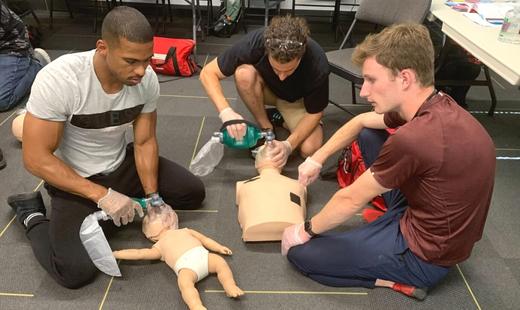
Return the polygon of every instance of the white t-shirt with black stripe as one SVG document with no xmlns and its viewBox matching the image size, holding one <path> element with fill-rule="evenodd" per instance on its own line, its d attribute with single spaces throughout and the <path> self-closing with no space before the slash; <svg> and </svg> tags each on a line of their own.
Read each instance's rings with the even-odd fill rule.
<svg viewBox="0 0 520 310">
<path fill-rule="evenodd" d="M 126 129 L 131 126 L 136 117 L 141 113 L 149 113 L 155 111 L 159 94 L 159 83 L 156 75 L 150 67 L 146 68 L 146 73 L 139 84 L 134 86 L 124 86 L 117 94 L 106 94 L 94 72 L 93 61 L 95 50 L 90 51 L 70 54 L 59 57 L 41 70 L 36 77 L 31 90 L 31 94 L 27 104 L 27 110 L 36 117 L 50 121 L 65 122 L 63 136 L 56 154 L 67 164 L 83 177 L 87 177 L 99 173 L 108 173 L 118 168 L 125 156 L 125 147 L 127 143 L 125 136 Z"/>
</svg>

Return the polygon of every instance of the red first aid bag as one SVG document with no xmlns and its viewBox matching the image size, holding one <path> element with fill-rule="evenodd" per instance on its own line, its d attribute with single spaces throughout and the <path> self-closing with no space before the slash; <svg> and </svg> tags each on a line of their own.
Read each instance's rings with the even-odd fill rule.
<svg viewBox="0 0 520 310">
<path fill-rule="evenodd" d="M 195 47 L 195 41 L 190 39 L 180 39 L 161 37 L 154 37 L 154 45 L 153 49 L 154 53 L 150 64 L 155 72 L 166 75 L 185 76 L 191 76 L 199 69 L 193 58 L 193 51 Z"/>
<path fill-rule="evenodd" d="M 344 148 L 338 160 L 338 168 L 336 172 L 337 180 L 341 188 L 348 186 L 354 182 L 360 175 L 364 173 L 367 169 L 363 160 L 361 150 L 356 140 L 350 145 Z M 376 208 L 382 211 L 386 211 L 387 207 L 382 196 L 376 196 L 372 201 L 372 205 Z M 390 135 L 396 131 L 393 129 L 387 129 Z"/>
</svg>

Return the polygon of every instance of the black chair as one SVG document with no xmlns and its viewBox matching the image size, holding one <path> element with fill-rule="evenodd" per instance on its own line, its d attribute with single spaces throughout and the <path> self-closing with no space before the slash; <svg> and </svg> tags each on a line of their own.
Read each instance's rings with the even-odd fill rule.
<svg viewBox="0 0 520 310">
<path fill-rule="evenodd" d="M 29 15 L 31 15 L 36 22 L 38 26 L 40 26 L 40 22 L 37 16 L 28 1 L 7 1 L 7 4 L 10 9 L 14 12 L 21 18 L 23 18 Z"/>
<path fill-rule="evenodd" d="M 291 14 L 296 17 L 295 11 L 297 7 L 302 7 L 329 8 L 333 9 L 331 12 L 332 26 L 333 30 L 336 30 L 339 24 L 339 20 L 342 6 L 349 6 L 352 10 L 359 5 L 359 0 L 350 0 L 344 3 L 343 0 L 322 0 L 310 2 L 306 1 L 298 2 L 297 0 L 293 0 L 292 3 Z M 310 16 L 322 17 L 323 15 L 305 15 Z"/>
<path fill-rule="evenodd" d="M 352 99 L 352 103 L 356 104 L 356 99 L 355 86 L 362 84 L 364 80 L 360 68 L 351 62 L 351 58 L 354 48 L 344 48 L 351 35 L 355 25 L 358 21 L 362 21 L 384 26 L 388 26 L 395 23 L 406 22 L 422 22 L 429 11 L 431 4 L 431 0 L 387 0 L 383 1 L 377 0 L 362 0 L 359 6 L 354 19 L 347 32 L 338 50 L 332 51 L 326 53 L 329 63 L 330 72 L 351 81 Z M 331 100 L 328 101 L 346 112 L 350 112 Z"/>
<path fill-rule="evenodd" d="M 53 18 L 54 4 L 54 0 L 50 0 L 49 11 L 49 26 L 52 30 L 53 26 Z M 65 3 L 71 19 L 73 18 L 72 10 L 71 9 L 69 2 L 69 0 L 65 0 Z M 96 1 L 97 3 L 97 0 L 93 0 Z"/>
<path fill-rule="evenodd" d="M 439 56 L 436 62 L 436 75 L 435 84 L 437 88 L 450 87 L 453 89 L 455 87 L 461 88 L 462 87 L 466 87 L 463 92 L 463 96 L 461 95 L 461 99 L 457 99 L 459 104 L 465 103 L 458 101 L 464 100 L 465 94 L 470 86 L 487 86 L 489 91 L 491 100 L 491 105 L 488 111 L 488 116 L 493 116 L 496 107 L 497 101 L 488 67 L 483 64 L 479 64 L 480 68 L 476 65 L 473 64 L 471 68 L 476 67 L 475 76 L 483 70 L 484 74 L 484 79 L 456 79 L 455 77 L 447 79 L 449 76 L 439 74 L 439 71 L 445 66 L 451 66 L 452 70 L 459 71 L 455 68 L 453 68 L 453 62 L 450 62 L 451 51 L 458 48 L 462 50 L 457 44 L 450 39 L 448 37 L 444 42 Z M 459 72 L 458 76 L 464 76 L 467 72 Z"/>
<path fill-rule="evenodd" d="M 269 20 L 270 10 L 273 9 L 276 11 L 276 15 L 280 15 L 280 9 L 281 3 L 285 0 L 263 0 L 264 14 L 263 13 L 264 19 L 264 26 L 268 26 Z M 250 14 L 251 4 L 251 0 L 247 0 L 247 4 L 244 15 L 244 21 L 247 20 L 247 16 L 252 16 L 255 14 Z"/>
</svg>

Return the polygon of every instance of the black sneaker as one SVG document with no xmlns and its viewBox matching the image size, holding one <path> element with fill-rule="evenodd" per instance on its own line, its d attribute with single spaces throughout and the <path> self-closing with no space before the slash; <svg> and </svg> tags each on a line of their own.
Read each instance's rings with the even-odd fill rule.
<svg viewBox="0 0 520 310">
<path fill-rule="evenodd" d="M 7 202 L 16 213 L 18 219 L 20 223 L 24 226 L 28 223 L 23 223 L 31 214 L 40 213 L 44 216 L 46 215 L 46 211 L 44 203 L 42 197 L 41 193 L 39 192 L 31 192 L 13 195 L 12 195 L 7 198 Z"/>
<path fill-rule="evenodd" d="M 284 120 L 282 115 L 277 108 L 267 108 L 266 110 L 267 116 L 271 123 L 274 127 L 283 127 Z"/>
<path fill-rule="evenodd" d="M 3 153 L 1 149 L 0 150 L 0 170 L 6 167 L 6 161 L 3 155 Z"/>
</svg>

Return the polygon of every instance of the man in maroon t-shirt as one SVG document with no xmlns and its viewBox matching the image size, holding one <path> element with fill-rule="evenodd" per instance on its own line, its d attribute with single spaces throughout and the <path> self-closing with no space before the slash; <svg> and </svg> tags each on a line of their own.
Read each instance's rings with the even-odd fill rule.
<svg viewBox="0 0 520 310">
<path fill-rule="evenodd" d="M 338 191 L 320 212 L 304 223 L 286 228 L 282 242 L 282 253 L 288 253 L 288 258 L 300 271 L 319 282 L 334 286 L 390 287 L 413 297 L 425 298 L 425 288 L 434 286 L 446 275 L 450 267 L 468 258 L 475 242 L 481 238 L 492 195 L 495 169 L 495 149 L 492 141 L 484 128 L 449 96 L 434 89 L 433 70 L 433 46 L 426 27 L 416 24 L 403 24 L 389 27 L 378 34 L 369 36 L 356 48 L 352 60 L 362 67 L 364 81 L 360 94 L 372 104 L 374 111 L 356 116 L 336 132 L 327 143 L 318 150 L 299 167 L 299 181 L 306 185 L 316 179 L 322 164 L 327 158 L 357 138 L 368 169 L 350 186 Z M 375 221 L 351 231 L 323 234 L 344 222 L 362 209 L 371 199 L 379 194 L 383 195 L 389 211 Z M 384 128 L 398 128 L 394 135 L 388 136 Z"/>
</svg>

